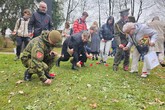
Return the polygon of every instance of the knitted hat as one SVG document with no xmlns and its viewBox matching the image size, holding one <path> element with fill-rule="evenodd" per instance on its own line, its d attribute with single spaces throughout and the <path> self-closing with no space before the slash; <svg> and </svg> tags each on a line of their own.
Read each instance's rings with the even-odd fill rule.
<svg viewBox="0 0 165 110">
<path fill-rule="evenodd" d="M 60 32 L 56 30 L 53 30 L 49 32 L 49 37 L 52 43 L 54 44 L 60 41 L 61 40 L 61 36 Z"/>
</svg>

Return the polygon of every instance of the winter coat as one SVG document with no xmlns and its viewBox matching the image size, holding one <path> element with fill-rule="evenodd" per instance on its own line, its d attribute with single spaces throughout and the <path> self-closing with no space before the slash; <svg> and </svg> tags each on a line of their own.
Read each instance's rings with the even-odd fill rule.
<svg viewBox="0 0 165 110">
<path fill-rule="evenodd" d="M 84 21 L 80 18 L 76 20 L 75 20 L 73 24 L 73 34 L 76 33 L 80 32 L 84 30 L 87 30 L 87 26 L 85 21 Z"/>
<path fill-rule="evenodd" d="M 144 37 L 147 36 L 149 37 L 150 41 L 150 42 L 155 43 L 157 39 L 157 32 L 151 28 L 150 28 L 145 24 L 136 23 L 135 26 L 135 34 L 133 36 L 129 36 L 129 41 L 127 45 L 127 47 L 131 48 L 130 47 L 135 44 L 133 42 L 132 39 L 133 38 L 135 42 L 135 43 L 139 44 Z"/>
<path fill-rule="evenodd" d="M 41 12 L 38 10 L 34 13 L 33 14 L 30 19 L 28 26 L 28 32 L 31 33 L 33 32 L 33 27 L 34 29 L 33 37 L 39 36 L 43 30 L 52 30 L 53 28 L 53 24 L 51 19 L 49 15 L 45 13 Z"/>
<path fill-rule="evenodd" d="M 91 45 L 90 43 L 91 47 L 91 52 L 99 52 L 100 46 L 100 38 L 98 33 L 96 32 L 97 33 L 93 33 L 91 36 Z"/>
<path fill-rule="evenodd" d="M 100 32 L 100 38 L 106 40 L 113 40 L 111 39 L 115 36 L 113 35 L 114 33 L 114 19 L 113 22 L 110 26 L 108 23 L 109 20 L 114 18 L 111 16 L 107 19 L 107 22 L 101 27 Z"/>
<path fill-rule="evenodd" d="M 24 20 L 24 18 L 19 18 L 16 23 L 15 26 L 14 31 L 17 32 L 17 36 L 26 37 L 28 37 L 28 28 L 29 18 L 28 20 Z"/>
<path fill-rule="evenodd" d="M 155 43 L 155 51 L 158 52 L 163 52 L 164 50 L 164 44 L 165 36 L 164 38 L 165 30 L 165 24 L 162 22 L 158 20 L 155 20 L 147 25 L 150 27 L 151 27 L 151 28 L 156 30 L 158 34 L 157 41 Z"/>
</svg>

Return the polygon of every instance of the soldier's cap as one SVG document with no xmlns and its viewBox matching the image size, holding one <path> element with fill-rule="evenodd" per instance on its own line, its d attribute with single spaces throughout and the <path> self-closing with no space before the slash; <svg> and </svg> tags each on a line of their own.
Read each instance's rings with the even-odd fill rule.
<svg viewBox="0 0 165 110">
<path fill-rule="evenodd" d="M 136 21 L 134 16 L 128 16 L 128 22 L 130 22 L 135 23 Z"/>
<path fill-rule="evenodd" d="M 60 32 L 56 30 L 51 30 L 53 31 L 50 31 L 48 36 L 52 43 L 55 44 L 60 41 L 61 41 L 61 33 Z"/>
<path fill-rule="evenodd" d="M 127 8 L 129 9 L 124 9 L 120 11 L 119 10 L 120 16 L 128 16 L 129 14 L 129 10 L 131 9 Z"/>
</svg>

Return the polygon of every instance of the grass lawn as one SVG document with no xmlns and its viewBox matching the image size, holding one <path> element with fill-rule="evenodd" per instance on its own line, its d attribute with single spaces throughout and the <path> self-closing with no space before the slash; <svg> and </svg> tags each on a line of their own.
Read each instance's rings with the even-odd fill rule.
<svg viewBox="0 0 165 110">
<path fill-rule="evenodd" d="M 12 54 L 8 55 L 4 54 L 0 54 L 0 110 L 90 110 L 94 109 L 99 110 L 152 110 L 165 110 L 165 69 L 159 66 L 153 70 L 148 78 L 141 78 L 140 74 L 131 74 L 122 70 L 121 66 L 119 71 L 115 72 L 112 71 L 112 67 L 113 59 L 111 58 L 108 60 L 109 66 L 97 65 L 95 61 L 88 60 L 87 64 L 86 62 L 87 67 L 81 68 L 77 71 L 70 70 L 71 64 L 68 62 L 61 62 L 60 68 L 54 66 L 51 72 L 55 72 L 57 75 L 53 81 L 52 85 L 48 86 L 44 86 L 38 79 L 37 75 L 33 75 L 32 81 L 28 82 L 16 83 L 17 81 L 22 80 L 25 69 L 21 63 L 21 61 L 13 61 L 14 57 Z M 142 63 L 140 63 L 139 71 L 142 67 Z"/>
</svg>

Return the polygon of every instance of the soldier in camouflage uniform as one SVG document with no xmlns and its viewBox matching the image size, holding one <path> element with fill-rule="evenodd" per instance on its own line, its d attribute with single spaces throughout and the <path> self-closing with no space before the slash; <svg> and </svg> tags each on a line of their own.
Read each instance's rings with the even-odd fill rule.
<svg viewBox="0 0 165 110">
<path fill-rule="evenodd" d="M 124 52 L 122 48 L 123 48 L 127 45 L 128 41 L 128 39 L 125 34 L 125 33 L 122 32 L 123 25 L 126 24 L 127 20 L 128 22 L 129 9 L 127 9 L 120 11 L 120 13 L 121 19 L 116 23 L 115 24 L 115 35 L 114 39 L 116 40 L 117 45 L 117 49 L 114 60 L 113 69 L 115 71 L 119 70 L 118 69 L 118 65 L 119 65 L 121 61 L 123 56 L 124 56 L 123 70 L 124 69 L 126 71 L 128 71 L 129 62 L 130 50 L 125 51 Z"/>
<path fill-rule="evenodd" d="M 52 68 L 55 63 L 54 64 L 57 54 L 57 53 L 51 50 L 55 47 L 55 44 L 61 40 L 61 35 L 58 31 L 54 30 L 50 31 L 47 31 L 43 32 L 40 36 L 33 39 L 32 39 L 24 50 L 21 56 L 21 60 L 23 64 L 27 69 L 25 72 L 24 76 L 24 80 L 26 81 L 30 81 L 31 79 L 32 74 L 37 74 L 41 81 L 46 84 L 50 84 L 52 78 L 49 73 L 50 69 Z"/>
</svg>

